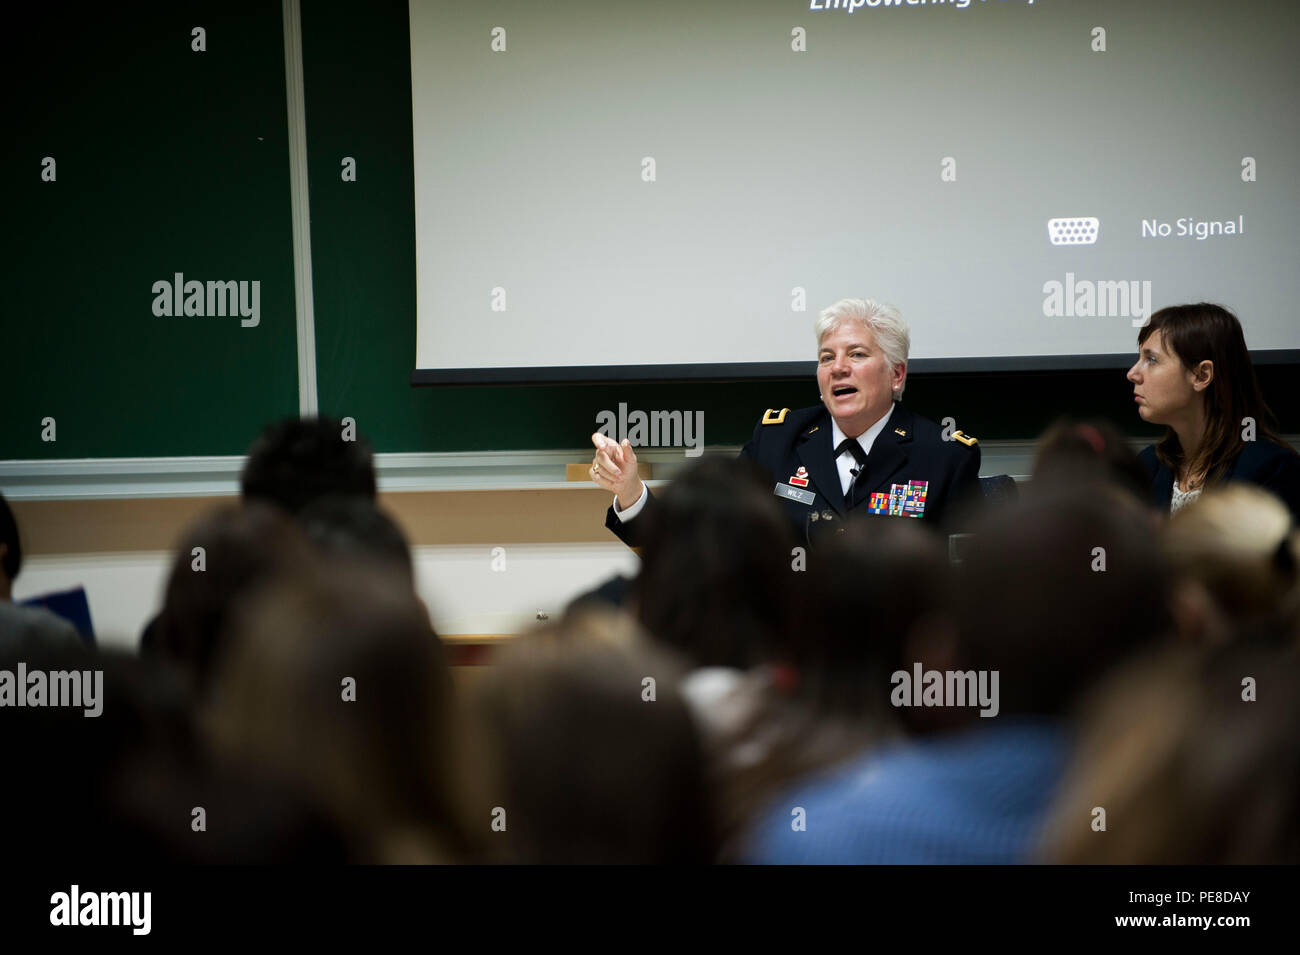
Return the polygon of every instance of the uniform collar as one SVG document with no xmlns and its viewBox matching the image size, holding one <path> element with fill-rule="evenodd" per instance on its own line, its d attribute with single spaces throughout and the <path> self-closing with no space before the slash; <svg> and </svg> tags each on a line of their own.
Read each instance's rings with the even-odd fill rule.
<svg viewBox="0 0 1300 955">
<path fill-rule="evenodd" d="M 912 414 L 896 402 L 894 408 L 868 456 L 865 473 L 860 480 L 862 490 L 868 492 L 887 487 L 888 483 L 902 472 L 909 460 L 908 452 L 913 438 Z"/>
<path fill-rule="evenodd" d="M 796 445 L 796 453 L 807 469 L 821 493 L 841 517 L 847 516 L 847 506 L 842 490 L 834 449 L 845 437 L 824 407 L 821 414 L 810 420 Z M 906 464 L 908 457 L 905 448 L 912 440 L 911 414 L 899 402 L 894 402 L 889 413 L 864 433 L 860 440 L 873 433 L 873 441 L 868 455 L 867 472 L 863 479 L 863 489 L 870 489 L 885 478 L 894 475 Z"/>
<path fill-rule="evenodd" d="M 898 402 L 891 402 L 891 407 L 884 415 L 856 439 L 862 447 L 865 452 L 869 455 L 876 439 L 884 430 L 890 421 Z M 831 420 L 831 446 L 832 450 L 839 447 L 846 437 L 832 415 Z"/>
</svg>

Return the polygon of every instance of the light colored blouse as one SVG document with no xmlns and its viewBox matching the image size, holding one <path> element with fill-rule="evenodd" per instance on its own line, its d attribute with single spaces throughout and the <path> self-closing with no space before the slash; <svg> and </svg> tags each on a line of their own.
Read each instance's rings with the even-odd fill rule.
<svg viewBox="0 0 1300 955">
<path fill-rule="evenodd" d="M 1171 515 L 1177 512 L 1184 507 L 1194 502 L 1201 494 L 1202 488 L 1186 491 L 1180 490 L 1176 477 L 1173 482 L 1173 490 L 1171 500 L 1171 507 L 1170 511 Z"/>
</svg>

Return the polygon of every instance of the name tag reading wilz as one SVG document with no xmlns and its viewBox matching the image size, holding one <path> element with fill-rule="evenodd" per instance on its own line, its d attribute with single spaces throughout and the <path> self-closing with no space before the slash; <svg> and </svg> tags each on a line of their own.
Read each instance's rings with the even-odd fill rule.
<svg viewBox="0 0 1300 955">
<path fill-rule="evenodd" d="M 774 489 L 774 493 L 778 496 L 786 498 L 805 505 L 812 505 L 815 500 L 815 493 L 809 490 L 801 489 L 782 483 L 777 483 Z"/>
</svg>

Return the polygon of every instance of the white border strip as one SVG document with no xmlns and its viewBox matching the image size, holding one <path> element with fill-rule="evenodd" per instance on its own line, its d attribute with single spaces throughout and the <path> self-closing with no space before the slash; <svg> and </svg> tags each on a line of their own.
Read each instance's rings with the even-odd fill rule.
<svg viewBox="0 0 1300 955">
<path fill-rule="evenodd" d="M 299 0 L 283 0 L 288 129 L 298 362 L 299 412 L 304 417 L 316 415 L 318 408 L 314 315 L 305 111 L 300 5 Z"/>
<path fill-rule="evenodd" d="M 0 460 L 0 489 L 9 500 L 66 500 L 132 498 L 164 498 L 237 495 L 245 455 L 191 457 L 41 460 Z M 493 490 L 580 490 L 594 487 L 586 481 L 565 481 L 565 465 L 590 461 L 591 448 L 547 451 L 385 453 L 375 454 L 378 489 L 382 492 Z M 1036 446 L 1035 441 L 981 441 L 981 476 L 1008 474 L 1022 483 L 1030 478 Z M 638 457 L 655 465 L 654 487 L 672 478 L 689 461 L 680 449 L 643 449 Z M 718 446 L 705 448 L 707 456 L 735 456 L 738 446 Z M 1300 435 L 1283 435 L 1285 441 L 1300 449 Z M 1141 440 L 1130 442 L 1135 452 L 1145 445 Z"/>
<path fill-rule="evenodd" d="M 235 497 L 246 456 L 0 461 L 0 489 L 9 500 L 73 500 L 125 498 Z M 487 490 L 553 490 L 592 489 L 591 483 L 565 481 L 566 464 L 590 461 L 591 449 L 570 451 L 504 452 L 385 453 L 374 455 L 378 488 L 381 492 Z M 662 477 L 670 477 L 686 461 L 680 449 L 644 452 L 640 457 L 655 464 Z M 738 448 L 720 448 L 709 452 L 734 455 Z"/>
<path fill-rule="evenodd" d="M 237 495 L 245 456 L 0 461 L 0 488 L 9 500 L 60 500 L 128 498 L 159 498 Z M 565 464 L 590 461 L 592 450 L 585 450 L 410 453 L 382 453 L 375 455 L 378 488 L 383 492 L 489 490 L 554 490 L 591 489 L 591 483 L 565 481 Z M 1035 442 L 981 442 L 983 475 L 1010 474 L 1020 480 L 1027 479 L 1032 466 Z M 654 486 L 670 478 L 689 461 L 680 449 L 643 450 L 639 457 L 656 465 Z M 707 447 L 706 455 L 735 456 L 738 446 Z"/>
</svg>

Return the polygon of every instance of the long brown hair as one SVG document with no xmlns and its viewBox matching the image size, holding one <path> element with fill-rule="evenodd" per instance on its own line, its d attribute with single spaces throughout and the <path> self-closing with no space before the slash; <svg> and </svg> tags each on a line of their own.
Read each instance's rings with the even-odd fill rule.
<svg viewBox="0 0 1300 955">
<path fill-rule="evenodd" d="M 1177 356 L 1186 370 L 1193 371 L 1204 360 L 1213 362 L 1214 377 L 1203 393 L 1206 416 L 1206 432 L 1194 456 L 1187 461 L 1176 433 L 1170 427 L 1156 447 L 1157 458 L 1177 475 L 1205 474 L 1205 487 L 1223 480 L 1245 443 L 1241 435 L 1244 417 L 1255 419 L 1258 436 L 1288 448 L 1264 420 L 1273 417 L 1261 395 L 1239 321 L 1234 314 L 1221 306 L 1208 303 L 1168 306 L 1155 312 L 1138 337 L 1139 348 L 1156 330 L 1162 333 L 1165 347 Z"/>
</svg>

